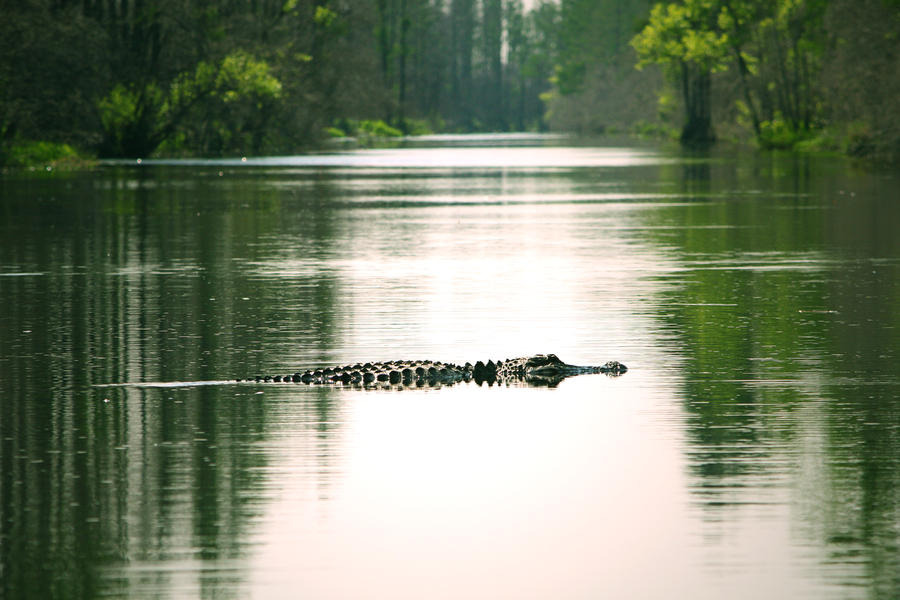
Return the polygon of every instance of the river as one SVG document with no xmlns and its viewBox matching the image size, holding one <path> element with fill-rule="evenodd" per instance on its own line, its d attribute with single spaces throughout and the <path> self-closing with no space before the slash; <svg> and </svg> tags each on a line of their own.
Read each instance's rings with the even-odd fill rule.
<svg viewBox="0 0 900 600">
<path fill-rule="evenodd" d="M 900 175 L 838 158 L 728 151 L 697 154 L 632 141 L 590 144 L 548 135 L 420 137 L 395 148 L 336 151 L 298 157 L 111 162 L 88 172 L 5 173 L 0 182 L 0 598 L 403 598 L 890 599 L 900 592 Z M 225 379 L 403 357 L 470 362 L 551 352 L 576 365 L 619 360 L 630 368 L 623 376 L 581 375 L 549 387 L 464 383 L 422 388 L 226 383 Z"/>
</svg>

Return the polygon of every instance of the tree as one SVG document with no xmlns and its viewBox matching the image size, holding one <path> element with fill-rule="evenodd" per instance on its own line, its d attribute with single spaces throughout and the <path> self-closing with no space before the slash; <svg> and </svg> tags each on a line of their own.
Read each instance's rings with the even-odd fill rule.
<svg viewBox="0 0 900 600">
<path fill-rule="evenodd" d="M 552 89 L 545 94 L 547 109 L 546 118 L 551 127 L 591 135 L 628 127 L 637 121 L 654 119 L 654 97 L 658 76 L 656 68 L 638 72 L 634 69 L 635 57 L 633 51 L 626 43 L 633 35 L 636 23 L 645 22 L 650 9 L 648 0 L 563 0 L 552 14 L 540 5 L 531 12 L 542 21 L 553 15 L 553 40 L 551 51 L 553 58 Z"/>
<path fill-rule="evenodd" d="M 820 70 L 824 31 L 822 25 L 825 6 L 824 0 L 745 0 L 724 2 L 718 20 L 719 29 L 727 40 L 740 80 L 743 102 L 742 108 L 750 118 L 754 134 L 765 143 L 775 143 L 773 136 L 776 131 L 788 132 L 787 140 L 807 133 L 814 127 L 820 102 L 816 83 Z"/>
<path fill-rule="evenodd" d="M 472 127 L 473 59 L 473 52 L 475 32 L 474 0 L 451 0 L 450 9 L 451 35 L 451 115 L 460 126 L 466 129 Z"/>
<path fill-rule="evenodd" d="M 261 111 L 263 103 L 278 98 L 281 92 L 281 83 L 270 74 L 268 65 L 238 50 L 224 58 L 219 64 L 199 63 L 193 73 L 179 75 L 165 91 L 158 83 L 151 82 L 140 86 L 118 85 L 99 102 L 104 138 L 101 153 L 107 156 L 141 157 L 151 155 L 160 144 L 181 132 L 190 131 L 185 125 L 198 105 L 203 104 L 202 115 L 194 118 L 194 135 L 201 148 L 206 137 L 217 136 L 222 147 L 221 139 L 241 131 L 240 114 L 257 109 Z M 215 105 L 222 105 L 222 110 L 212 110 Z M 213 115 L 223 120 L 214 120 Z"/>
<path fill-rule="evenodd" d="M 83 16 L 79 6 L 48 0 L 31 0 L 27 2 L 0 2 L 0 92 L 0 153 L 18 140 L 40 140 L 81 144 L 92 137 L 97 125 L 93 112 L 93 93 L 103 82 L 104 32 L 94 21 Z"/>
<path fill-rule="evenodd" d="M 900 0 L 830 0 L 823 22 L 827 37 L 820 83 L 824 101 L 823 116 L 846 136 L 845 149 L 853 155 L 873 155 L 890 162 L 900 162 L 900 84 Z"/>
<path fill-rule="evenodd" d="M 713 72 L 725 69 L 728 38 L 718 30 L 718 16 L 721 8 L 717 0 L 687 0 L 682 4 L 657 4 L 652 9 L 649 22 L 631 42 L 640 57 L 639 68 L 650 63 L 661 64 L 678 83 L 685 109 L 685 122 L 681 135 L 681 142 L 687 145 L 704 145 L 715 140 L 711 116 L 711 77 Z"/>
<path fill-rule="evenodd" d="M 765 38 L 760 50 L 761 75 L 766 82 L 765 89 L 774 91 L 774 103 L 777 112 L 768 115 L 771 120 L 780 119 L 795 135 L 809 132 L 814 126 L 820 101 L 816 82 L 820 75 L 823 35 L 822 21 L 826 5 L 825 0 L 778 0 L 771 19 L 766 19 L 762 28 Z"/>
<path fill-rule="evenodd" d="M 483 89 L 484 122 L 489 129 L 506 130 L 508 126 L 506 117 L 507 101 L 503 79 L 503 48 L 504 28 L 502 4 L 501 0 L 483 0 L 482 7 L 482 30 L 484 65 L 485 70 L 484 77 L 485 85 Z"/>
</svg>

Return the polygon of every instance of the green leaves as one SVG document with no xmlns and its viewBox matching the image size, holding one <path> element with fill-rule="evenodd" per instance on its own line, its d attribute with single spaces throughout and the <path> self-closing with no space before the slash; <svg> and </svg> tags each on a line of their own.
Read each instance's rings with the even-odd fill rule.
<svg viewBox="0 0 900 600">
<path fill-rule="evenodd" d="M 656 4 L 652 9 L 649 21 L 642 31 L 631 40 L 631 44 L 638 54 L 639 58 L 638 68 L 651 64 L 692 63 L 703 69 L 715 72 L 725 68 L 729 46 L 728 36 L 719 29 L 718 24 L 720 12 L 716 3 L 711 0 L 689 0 L 683 4 Z"/>
<path fill-rule="evenodd" d="M 117 84 L 110 93 L 99 101 L 99 106 L 101 121 L 106 131 L 119 134 L 123 133 L 138 116 L 141 103 L 139 94 L 136 90 L 128 88 L 121 84 Z M 157 97 L 160 93 L 157 87 L 149 84 L 146 91 Z"/>
<path fill-rule="evenodd" d="M 281 97 L 282 87 L 281 82 L 271 74 L 269 66 L 266 62 L 257 60 L 242 51 L 238 51 L 229 55 L 222 61 L 215 86 L 226 102 L 233 102 L 246 97 L 255 97 L 275 99 Z"/>
<path fill-rule="evenodd" d="M 109 94 L 97 102 L 104 134 L 104 140 L 101 152 L 106 155 L 119 156 L 140 156 L 145 154 L 144 149 L 150 145 L 155 133 L 154 124 L 165 101 L 163 91 L 154 83 L 149 83 L 140 87 L 136 86 L 131 87 L 119 84 L 114 87 Z"/>
<path fill-rule="evenodd" d="M 98 104 L 105 137 L 104 153 L 122 156 L 147 156 L 163 142 L 178 136 L 205 119 L 204 115 L 213 112 L 217 101 L 230 106 L 232 113 L 238 104 L 246 111 L 262 111 L 267 101 L 280 98 L 282 91 L 282 83 L 271 74 L 268 64 L 239 49 L 215 64 L 201 60 L 192 73 L 182 73 L 176 76 L 165 92 L 155 81 L 141 87 L 118 84 Z M 219 120 L 219 128 L 227 129 L 237 127 L 236 123 Z M 192 110 L 202 101 L 205 101 L 205 111 Z M 230 111 L 220 111 L 227 115 Z"/>
<path fill-rule="evenodd" d="M 338 17 L 337 13 L 325 6 L 316 6 L 314 17 L 313 19 L 315 24 L 323 29 L 330 29 L 335 23 Z"/>
</svg>

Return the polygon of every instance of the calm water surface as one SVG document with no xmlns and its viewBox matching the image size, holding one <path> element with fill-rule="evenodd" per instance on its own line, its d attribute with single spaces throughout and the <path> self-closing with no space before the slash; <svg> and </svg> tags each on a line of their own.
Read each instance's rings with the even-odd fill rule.
<svg viewBox="0 0 900 600">
<path fill-rule="evenodd" d="M 93 173 L 1 176 L 0 199 L 0 598 L 781 598 L 888 599 L 900 597 L 900 180 L 894 172 L 864 171 L 841 159 L 719 154 L 698 157 L 651 147 L 574 145 L 563 139 L 455 137 L 422 140 L 403 148 L 284 158 L 106 165 Z M 619 359 L 631 368 L 624 377 L 580 376 L 551 389 L 467 384 L 424 390 L 365 390 L 269 384 L 195 384 L 263 373 L 279 374 L 317 365 L 395 358 L 427 358 L 463 362 L 544 352 L 581 365 Z"/>
</svg>

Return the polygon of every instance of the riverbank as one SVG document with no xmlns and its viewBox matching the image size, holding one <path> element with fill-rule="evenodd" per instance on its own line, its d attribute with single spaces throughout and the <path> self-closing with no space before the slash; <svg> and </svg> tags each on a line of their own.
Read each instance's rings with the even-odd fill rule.
<svg viewBox="0 0 900 600">
<path fill-rule="evenodd" d="M 729 146 L 766 152 L 774 151 L 800 154 L 819 155 L 823 154 L 844 156 L 874 165 L 897 164 L 900 160 L 900 152 L 879 145 L 869 131 L 858 126 L 825 129 L 803 135 L 784 133 L 774 124 L 763 137 L 757 138 L 742 136 L 730 132 L 723 135 L 715 145 Z M 101 162 L 96 156 L 68 144 L 43 141 L 25 141 L 10 145 L 0 153 L 0 170 L 21 169 L 32 171 L 69 171 L 95 168 Z M 354 148 L 376 147 L 385 143 L 397 144 L 409 137 L 379 121 L 351 122 L 349 137 L 345 131 L 337 128 L 330 129 L 320 148 L 333 149 L 335 145 Z M 677 143 L 679 133 L 675 129 L 640 121 L 626 131 L 610 130 L 599 137 L 620 137 L 642 140 L 656 139 L 662 142 Z M 195 158 L 199 156 L 181 151 L 174 155 L 162 151 L 151 158 Z M 427 132 L 423 123 L 417 123 L 414 137 Z"/>
<path fill-rule="evenodd" d="M 80 170 L 92 168 L 99 164 L 97 158 L 68 144 L 44 141 L 23 141 L 6 146 L 0 153 L 0 169 L 25 169 L 33 171 L 40 170 L 52 171 L 57 170 Z"/>
</svg>

